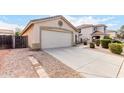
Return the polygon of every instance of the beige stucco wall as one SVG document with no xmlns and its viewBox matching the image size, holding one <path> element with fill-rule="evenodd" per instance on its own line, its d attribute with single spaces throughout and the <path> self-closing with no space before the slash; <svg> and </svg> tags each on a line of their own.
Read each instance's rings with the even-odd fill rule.
<svg viewBox="0 0 124 93">
<path fill-rule="evenodd" d="M 32 39 L 33 41 L 32 33 L 34 26 L 35 25 L 31 25 L 22 36 L 28 36 L 28 46 L 31 47 L 32 47 Z"/>
<path fill-rule="evenodd" d="M 71 27 L 63 20 L 59 18 L 58 19 L 54 19 L 54 20 L 47 21 L 36 23 L 36 25 L 41 26 L 45 26 L 54 27 L 67 29 L 71 31 L 76 31 Z M 63 26 L 60 27 L 58 24 L 58 22 L 59 20 L 63 22 Z"/>
<path fill-rule="evenodd" d="M 61 28 L 65 29 L 69 31 L 71 31 L 75 34 L 76 33 L 74 29 L 64 21 L 62 19 L 57 19 L 53 20 L 41 22 L 39 22 L 35 23 L 32 27 L 29 27 L 31 28 L 27 30 L 29 31 L 23 35 L 27 35 L 28 33 L 28 43 L 31 48 L 35 48 L 33 47 L 37 48 L 40 48 L 41 47 L 40 44 L 41 40 L 40 39 L 40 30 L 42 30 L 41 26 L 42 27 L 50 27 Z M 63 22 L 63 26 L 60 27 L 58 24 L 58 21 L 61 20 Z M 75 36 L 74 34 L 72 39 L 73 39 L 74 42 L 75 38 Z M 57 30 L 60 31 L 62 30 Z"/>
<path fill-rule="evenodd" d="M 31 25 L 25 32 L 22 36 L 28 36 L 29 33 L 33 31 L 32 30 L 34 26 L 35 25 Z"/>
<path fill-rule="evenodd" d="M 33 36 L 38 36 L 34 38 L 36 39 L 32 39 L 34 40 L 31 42 L 36 43 L 40 43 L 40 27 L 53 27 L 66 29 L 71 31 L 75 33 L 75 30 L 71 27 L 64 21 L 61 19 L 57 19 L 53 20 L 47 21 L 35 23 L 33 31 Z M 60 27 L 58 24 L 58 20 L 59 22 L 61 20 L 63 22 L 63 26 Z M 42 31 L 42 28 L 41 29 Z"/>
</svg>

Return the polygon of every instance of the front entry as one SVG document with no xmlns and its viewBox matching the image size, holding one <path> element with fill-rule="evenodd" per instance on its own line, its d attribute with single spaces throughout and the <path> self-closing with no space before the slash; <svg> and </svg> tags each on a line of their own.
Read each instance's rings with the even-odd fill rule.
<svg viewBox="0 0 124 93">
<path fill-rule="evenodd" d="M 100 36 L 93 36 L 92 39 L 93 43 L 95 40 L 99 40 L 100 38 Z"/>
<path fill-rule="evenodd" d="M 75 43 L 77 44 L 78 43 L 77 36 L 76 34 L 75 36 Z"/>
<path fill-rule="evenodd" d="M 93 36 L 92 39 L 100 39 L 100 36 Z"/>
</svg>

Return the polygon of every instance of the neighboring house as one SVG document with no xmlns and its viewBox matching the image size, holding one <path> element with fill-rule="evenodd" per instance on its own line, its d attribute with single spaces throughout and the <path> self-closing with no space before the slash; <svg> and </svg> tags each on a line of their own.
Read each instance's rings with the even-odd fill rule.
<svg viewBox="0 0 124 93">
<path fill-rule="evenodd" d="M 109 30 L 105 32 L 113 39 L 115 39 L 117 36 L 117 32 L 115 31 Z"/>
<path fill-rule="evenodd" d="M 106 30 L 107 26 L 103 24 L 94 25 L 90 24 L 84 24 L 82 25 L 77 27 L 77 28 L 79 31 L 79 38 L 81 43 L 83 40 L 90 40 L 91 41 L 93 39 L 99 39 L 106 35 Z"/>
<path fill-rule="evenodd" d="M 31 20 L 28 24 L 24 29 L 21 34 L 23 36 L 28 36 L 28 46 L 32 49 L 40 49 L 55 48 L 64 47 L 68 47 L 72 46 L 76 44 L 78 40 L 78 30 L 67 20 L 62 16 L 61 15 L 59 16 L 55 16 L 41 19 Z"/>
<path fill-rule="evenodd" d="M 4 29 L 0 29 L 0 35 L 14 35 L 14 31 L 12 30 Z"/>
</svg>

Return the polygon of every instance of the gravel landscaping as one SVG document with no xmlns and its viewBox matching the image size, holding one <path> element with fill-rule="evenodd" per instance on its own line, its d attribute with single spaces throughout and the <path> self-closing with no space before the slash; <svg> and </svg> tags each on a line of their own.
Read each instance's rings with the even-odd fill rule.
<svg viewBox="0 0 124 93">
<path fill-rule="evenodd" d="M 47 73 L 48 73 L 49 77 L 56 78 L 80 78 L 81 77 L 79 73 L 79 72 L 76 71 L 67 66 L 61 62 L 50 55 L 42 51 L 37 52 L 35 55 L 33 55 L 41 64 Z"/>
<path fill-rule="evenodd" d="M 30 52 L 25 52 L 28 50 L 22 49 L 12 49 L 14 50 L 9 50 L 8 49 L 9 53 L 4 56 L 0 62 L 1 65 L 0 66 L 1 66 L 0 71 L 0 77 L 9 78 L 20 78 L 18 77 L 23 78 L 21 77 L 26 78 L 33 78 L 38 77 L 38 76 L 33 68 L 32 64 L 31 63 L 28 59 L 28 55 L 33 54 Z M 3 51 L 7 51 L 7 50 L 3 50 Z"/>
<path fill-rule="evenodd" d="M 58 60 L 46 53 L 42 51 L 31 51 L 28 49 L 13 49 L 11 50 L 0 50 L 0 77 L 3 78 L 3 77 L 8 78 L 20 78 L 18 77 L 23 78 L 21 77 L 26 78 L 35 78 L 39 77 L 34 68 L 32 64 L 28 58 L 28 57 L 32 55 L 33 56 L 39 61 L 41 65 L 47 73 L 49 77 L 56 78 L 74 78 L 75 77 L 79 78 L 80 76 L 78 72 L 70 68 L 64 64 L 62 63 Z"/>
</svg>

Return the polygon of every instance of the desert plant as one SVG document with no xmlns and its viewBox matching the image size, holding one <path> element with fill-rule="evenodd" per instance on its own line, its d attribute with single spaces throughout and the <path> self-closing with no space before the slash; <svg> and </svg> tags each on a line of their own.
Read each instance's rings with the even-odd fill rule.
<svg viewBox="0 0 124 93">
<path fill-rule="evenodd" d="M 100 41 L 102 48 L 104 48 L 108 49 L 109 47 L 109 43 L 111 43 L 111 40 L 109 39 L 103 39 Z"/>
<path fill-rule="evenodd" d="M 123 52 L 123 48 L 122 44 L 116 43 L 110 43 L 109 46 L 110 51 L 113 53 L 117 54 L 121 54 Z"/>
<path fill-rule="evenodd" d="M 92 41 L 90 44 L 90 48 L 95 48 L 95 45 Z"/>
<path fill-rule="evenodd" d="M 100 44 L 100 40 L 96 40 L 95 42 L 96 46 L 99 46 Z"/>
</svg>

